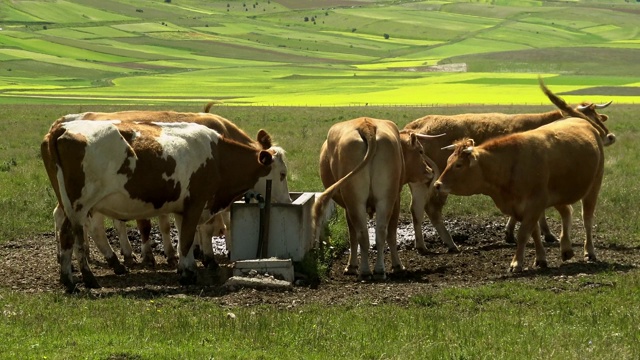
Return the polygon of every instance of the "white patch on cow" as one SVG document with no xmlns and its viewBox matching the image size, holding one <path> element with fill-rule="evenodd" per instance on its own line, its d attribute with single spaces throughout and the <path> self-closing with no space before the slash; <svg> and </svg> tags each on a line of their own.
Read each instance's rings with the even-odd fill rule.
<svg viewBox="0 0 640 360">
<path fill-rule="evenodd" d="M 175 170 L 171 175 L 163 174 L 163 180 L 173 180 L 182 184 L 182 188 L 183 192 L 180 197 L 187 196 L 185 184 L 188 184 L 191 175 L 201 167 L 204 163 L 212 158 L 211 147 L 211 141 L 217 144 L 220 136 L 217 132 L 202 125 L 183 122 L 185 123 L 153 123 L 163 128 L 161 134 L 156 140 L 163 147 L 163 160 L 172 157 L 176 162 L 176 166 Z"/>
</svg>

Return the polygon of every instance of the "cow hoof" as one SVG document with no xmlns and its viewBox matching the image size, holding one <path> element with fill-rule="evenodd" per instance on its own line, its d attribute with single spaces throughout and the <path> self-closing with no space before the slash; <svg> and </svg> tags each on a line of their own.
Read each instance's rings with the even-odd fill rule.
<svg viewBox="0 0 640 360">
<path fill-rule="evenodd" d="M 536 267 L 545 269 L 548 268 L 548 264 L 546 259 L 544 260 L 535 260 L 533 266 Z"/>
<path fill-rule="evenodd" d="M 562 251 L 561 255 L 562 261 L 566 261 L 569 260 L 574 257 L 574 252 L 572 249 L 568 249 L 570 250 Z"/>
<path fill-rule="evenodd" d="M 358 275 L 358 266 L 354 265 L 350 265 L 345 268 L 343 272 L 344 275 Z"/>
<path fill-rule="evenodd" d="M 459 247 L 455 246 L 453 247 L 449 247 L 448 249 L 448 253 L 453 254 L 460 253 L 461 251 Z"/>
<path fill-rule="evenodd" d="M 106 259 L 108 264 L 113 270 L 116 275 L 122 275 L 127 273 L 128 271 L 126 267 L 120 263 L 120 262 L 115 254 L 111 257 Z"/>
<path fill-rule="evenodd" d="M 507 234 L 505 237 L 505 242 L 509 244 L 516 244 L 516 240 L 514 235 L 512 234 Z"/>
<path fill-rule="evenodd" d="M 175 255 L 167 258 L 167 262 L 168 266 L 172 269 L 176 269 L 178 264 L 178 259 Z"/>
<path fill-rule="evenodd" d="M 382 281 L 387 279 L 386 273 L 384 272 L 374 272 L 373 276 L 373 280 L 378 281 Z"/>
<path fill-rule="evenodd" d="M 594 254 L 590 254 L 586 253 L 588 254 L 584 254 L 584 260 L 587 262 L 596 262 L 597 260 L 596 255 Z"/>
<path fill-rule="evenodd" d="M 204 253 L 204 252 L 201 251 L 200 247 L 196 245 L 193 249 L 193 253 L 194 259 L 198 259 L 199 260 L 204 264 L 204 263 L 206 260 Z"/>
<path fill-rule="evenodd" d="M 417 247 L 416 249 L 419 255 L 425 256 L 429 255 L 429 251 L 425 248 L 427 247 Z"/>
<path fill-rule="evenodd" d="M 368 272 L 369 273 L 363 273 L 359 274 L 358 279 L 358 280 L 363 281 L 370 281 L 372 278 L 372 273 Z"/>
<path fill-rule="evenodd" d="M 191 285 L 195 284 L 197 279 L 196 272 L 192 270 L 187 269 L 183 269 L 180 275 L 179 282 L 182 285 Z"/>
<path fill-rule="evenodd" d="M 544 236 L 544 241 L 549 244 L 557 243 L 560 241 L 552 234 L 548 234 Z"/>
<path fill-rule="evenodd" d="M 83 282 L 86 288 L 99 288 L 101 287 L 95 277 L 91 271 L 87 269 L 88 270 L 81 270 L 82 276 L 83 278 Z"/>
<path fill-rule="evenodd" d="M 402 274 L 406 272 L 406 268 L 402 265 L 397 265 L 392 267 L 393 273 L 398 274 Z"/>
<path fill-rule="evenodd" d="M 124 259 L 124 263 L 126 267 L 134 267 L 136 264 L 137 266 L 137 260 L 134 254 L 130 256 L 125 256 Z"/>
<path fill-rule="evenodd" d="M 523 271 L 523 266 L 516 263 L 512 263 L 508 271 L 511 273 L 519 273 Z"/>
<path fill-rule="evenodd" d="M 210 270 L 215 270 L 219 268 L 219 266 L 217 262 L 214 257 L 215 256 L 204 256 L 202 262 L 204 267 Z"/>
<path fill-rule="evenodd" d="M 60 281 L 63 285 L 65 287 L 65 291 L 68 293 L 74 293 L 78 291 L 77 283 L 73 281 L 72 277 L 63 275 L 60 276 Z"/>
<path fill-rule="evenodd" d="M 156 265 L 156 261 L 155 258 L 151 252 L 142 254 L 142 265 L 145 267 L 149 268 L 154 269 Z"/>
</svg>

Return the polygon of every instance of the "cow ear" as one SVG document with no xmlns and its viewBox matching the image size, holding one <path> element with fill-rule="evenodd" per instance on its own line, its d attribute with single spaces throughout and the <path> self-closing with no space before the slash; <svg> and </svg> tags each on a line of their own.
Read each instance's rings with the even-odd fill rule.
<svg viewBox="0 0 640 360">
<path fill-rule="evenodd" d="M 272 164 L 273 162 L 273 156 L 271 152 L 263 150 L 264 151 L 260 151 L 259 158 L 260 163 L 266 166 L 268 166 Z"/>
<path fill-rule="evenodd" d="M 418 137 L 415 133 L 411 132 L 410 135 L 410 143 L 412 147 L 416 147 L 418 142 Z"/>
<path fill-rule="evenodd" d="M 262 149 L 268 149 L 272 147 L 272 139 L 270 135 L 271 134 L 268 134 L 266 130 L 262 129 L 260 129 L 257 136 L 257 140 L 260 144 L 262 147 Z"/>
<path fill-rule="evenodd" d="M 604 122 L 608 120 L 608 116 L 604 114 L 599 114 L 600 118 L 600 121 Z"/>
</svg>

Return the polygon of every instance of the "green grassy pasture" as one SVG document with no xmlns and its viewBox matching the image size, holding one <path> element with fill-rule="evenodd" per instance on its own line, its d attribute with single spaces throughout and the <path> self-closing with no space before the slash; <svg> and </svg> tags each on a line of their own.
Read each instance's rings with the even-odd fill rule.
<svg viewBox="0 0 640 360">
<path fill-rule="evenodd" d="M 139 297 L 133 296 L 94 298 L 84 295 L 70 296 L 59 293 L 24 294 L 0 287 L 0 336 L 11 341 L 0 342 L 0 353 L 9 358 L 71 359 L 80 358 L 172 359 L 177 358 L 253 358 L 310 359 L 342 358 L 453 359 L 469 358 L 632 359 L 640 357 L 640 311 L 636 305 L 640 287 L 638 272 L 632 268 L 628 273 L 606 272 L 568 279 L 541 278 L 524 282 L 516 280 L 459 288 L 432 289 L 412 298 L 409 305 L 353 304 L 334 306 L 304 305 L 286 309 L 267 306 L 247 307 L 223 307 L 216 305 L 215 298 L 197 297 Z M 0 241 L 24 238 L 52 230 L 52 211 L 55 201 L 41 164 L 39 142 L 53 120 L 64 114 L 85 111 L 109 111 L 133 109 L 129 106 L 85 105 L 1 105 L 0 110 L 0 131 L 5 139 L 0 145 Z M 536 112 L 548 110 L 551 106 L 475 107 L 249 107 L 231 106 L 214 107 L 213 111 L 230 119 L 251 134 L 265 127 L 287 151 L 290 171 L 289 182 L 291 190 L 322 190 L 316 167 L 318 151 L 329 127 L 336 122 L 363 115 L 391 119 L 401 126 L 418 117 L 431 113 L 488 112 Z M 640 189 L 637 181 L 640 147 L 635 139 L 640 131 L 637 105 L 614 104 L 605 112 L 610 115 L 609 128 L 618 135 L 618 142 L 606 150 L 605 177 L 596 214 L 596 236 L 610 246 L 633 248 L 640 246 L 640 221 L 636 208 L 640 200 Z M 498 212 L 489 200 L 477 197 L 451 197 L 444 216 L 495 216 Z M 203 104 L 194 103 L 171 108 L 184 111 L 198 111 Z M 403 217 L 408 218 L 408 192 L 403 192 Z M 136 107 L 142 110 L 167 107 Z M 227 317 L 229 311 L 236 315 L 235 320 Z"/>
</svg>

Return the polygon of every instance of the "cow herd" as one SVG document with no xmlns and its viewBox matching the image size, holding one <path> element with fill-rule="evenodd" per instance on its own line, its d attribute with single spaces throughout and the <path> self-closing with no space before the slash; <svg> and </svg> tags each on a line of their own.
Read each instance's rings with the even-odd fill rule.
<svg viewBox="0 0 640 360">
<path fill-rule="evenodd" d="M 393 272 L 405 269 L 397 253 L 396 234 L 400 209 L 400 192 L 405 183 L 410 187 L 416 251 L 427 255 L 421 226 L 425 212 L 451 253 L 460 251 L 443 224 L 442 211 L 448 195 L 488 195 L 502 212 L 509 216 L 506 241 L 518 244 L 509 271 L 522 271 L 526 243 L 532 236 L 536 251 L 535 266 L 547 267 L 541 232 L 547 241 L 557 241 L 545 222 L 545 209 L 555 207 L 562 219 L 560 246 L 563 261 L 574 257 L 569 236 L 573 203 L 581 200 L 585 230 L 584 255 L 586 260 L 596 260 L 591 233 L 595 208 L 604 170 L 604 147 L 616 141 L 604 124 L 608 117 L 596 111 L 611 104 L 599 105 L 588 103 L 572 108 L 540 82 L 542 90 L 558 109 L 547 113 L 510 115 L 494 113 L 445 116 L 429 115 L 411 122 L 400 130 L 393 121 L 363 117 L 333 124 L 320 151 L 319 173 L 326 190 L 318 196 L 313 208 L 314 235 L 319 236 L 323 212 L 330 198 L 345 209 L 351 252 L 345 273 L 378 279 L 385 279 L 384 248 L 389 246 Z M 89 234 L 115 273 L 122 274 L 135 259 L 124 230 L 119 237 L 125 264 L 121 263 L 106 239 L 103 217 L 113 218 L 116 228 L 123 229 L 125 220 L 136 220 L 143 240 L 142 261 L 154 266 L 149 237 L 152 217 L 158 217 L 168 263 L 177 266 L 180 284 L 192 284 L 196 279 L 195 249 L 201 248 L 205 265 L 216 267 L 210 236 L 226 232 L 229 224 L 228 207 L 249 190 L 263 192 L 267 178 L 273 182 L 274 202 L 290 202 L 284 150 L 274 144 L 268 132 L 261 129 L 254 140 L 229 120 L 207 112 L 208 108 L 202 113 L 143 111 L 71 114 L 56 120 L 44 138 L 41 147 L 43 162 L 58 202 L 54 212 L 61 282 L 70 293 L 78 288 L 72 274 L 72 256 L 76 257 L 85 287 L 100 287 L 87 262 L 87 240 Z M 366 220 L 374 215 L 377 256 L 372 273 L 368 257 L 369 238 Z M 169 214 L 173 214 L 179 237 L 177 256 L 169 237 Z M 520 224 L 515 236 L 515 222 Z"/>
</svg>

